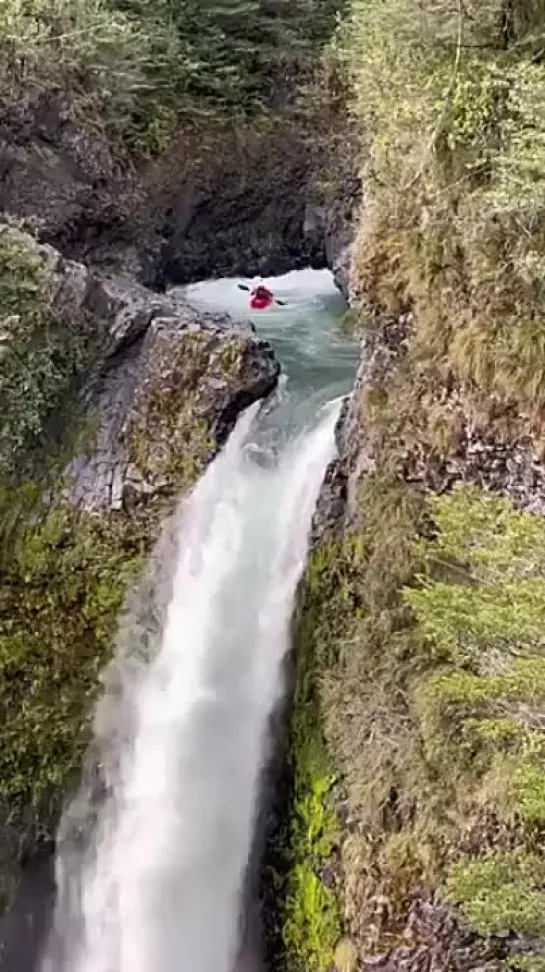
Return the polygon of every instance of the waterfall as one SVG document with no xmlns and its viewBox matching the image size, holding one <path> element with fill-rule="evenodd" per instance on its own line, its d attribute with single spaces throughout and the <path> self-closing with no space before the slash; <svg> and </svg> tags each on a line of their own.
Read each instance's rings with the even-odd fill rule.
<svg viewBox="0 0 545 972">
<path fill-rule="evenodd" d="M 304 566 L 313 511 L 327 463 L 332 455 L 338 404 L 323 405 L 316 417 L 264 462 L 260 456 L 267 419 L 260 419 L 256 405 L 243 415 L 228 442 L 179 510 L 170 596 L 158 650 L 136 679 L 131 665 L 117 663 L 117 690 L 100 703 L 111 725 L 122 724 L 129 728 L 106 739 L 100 757 L 106 792 L 90 841 L 82 848 L 60 841 L 57 865 L 58 892 L 52 935 L 43 965 L 44 972 L 232 972 L 239 943 L 239 922 L 243 885 L 254 828 L 260 771 L 263 761 L 269 718 L 282 693 L 282 662 L 289 645 L 289 628 L 296 588 Z M 115 710 L 129 697 L 132 708 L 130 720 Z M 119 689 L 124 670 L 131 685 Z"/>
<path fill-rule="evenodd" d="M 358 360 L 358 343 L 340 335 L 336 323 L 345 308 L 329 274 L 306 270 L 270 282 L 284 305 L 254 319 L 257 330 L 274 344 L 285 370 L 276 397 L 265 405 L 254 405 L 243 414 L 222 451 L 179 507 L 152 557 L 151 567 L 130 599 L 121 625 L 116 654 L 104 677 L 104 690 L 95 716 L 94 737 L 80 789 L 63 814 L 57 841 L 55 910 L 39 972 L 233 972 L 240 952 L 249 858 L 255 836 L 261 772 L 268 759 L 270 717 L 284 696 L 283 674 L 296 588 L 304 568 L 313 513 L 327 464 L 334 453 L 334 430 L 343 394 L 349 390 Z M 235 317 L 247 316 L 247 297 L 232 280 L 202 283 L 187 289 L 187 298 L 203 310 L 226 309 Z"/>
</svg>

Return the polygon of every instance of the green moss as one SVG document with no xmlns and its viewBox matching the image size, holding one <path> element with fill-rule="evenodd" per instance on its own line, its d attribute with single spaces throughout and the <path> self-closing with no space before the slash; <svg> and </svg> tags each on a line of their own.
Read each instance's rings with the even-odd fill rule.
<svg viewBox="0 0 545 972">
<path fill-rule="evenodd" d="M 545 935 L 545 893 L 542 888 L 545 881 L 545 865 L 541 857 L 535 855 L 506 853 L 492 855 L 476 860 L 462 861 L 453 869 L 446 883 L 446 897 L 458 905 L 464 918 L 482 935 L 494 935 L 507 932 L 534 935 Z"/>
<path fill-rule="evenodd" d="M 307 570 L 297 643 L 295 696 L 290 721 L 290 758 L 292 781 L 291 819 L 288 836 L 288 881 L 283 930 L 286 968 L 325 972 L 332 964 L 335 947 L 341 933 L 340 906 L 335 886 L 325 886 L 321 878 L 326 867 L 334 874 L 332 855 L 338 844 L 339 828 L 331 793 L 335 781 L 325 743 L 320 705 L 320 674 L 332 660 L 330 653 L 335 643 L 331 636 L 333 626 L 343 618 L 339 611 L 342 602 L 349 603 L 350 594 L 346 586 L 335 588 L 334 605 L 326 605 L 324 593 L 331 590 L 331 573 L 336 570 L 340 548 L 325 541 L 314 552 Z"/>
<path fill-rule="evenodd" d="M 29 452 L 43 443 L 45 422 L 54 412 L 58 412 L 69 394 L 72 382 L 87 359 L 88 349 L 78 333 L 77 322 L 67 316 L 63 310 L 52 306 L 51 275 L 37 244 L 28 236 L 11 225 L 0 225 L 0 407 L 3 417 L 0 433 L 0 477 L 4 480 L 16 471 Z"/>
<path fill-rule="evenodd" d="M 327 867 L 338 841 L 339 833 L 338 821 L 331 803 L 331 789 L 335 778 L 319 775 L 319 766 L 324 763 L 326 756 L 319 737 L 315 736 L 306 750 L 306 758 L 297 758 L 297 787 L 290 834 L 290 852 L 291 864 L 283 934 L 289 967 L 303 969 L 309 972 L 326 972 L 333 960 L 334 949 L 341 932 L 339 900 L 335 889 L 324 884 L 322 880 L 323 869 Z"/>
<path fill-rule="evenodd" d="M 19 537 L 11 563 L 3 573 L 0 588 L 0 707 L 2 715 L 2 750 L 0 756 L 0 804 L 14 825 L 26 820 L 28 827 L 27 839 L 31 841 L 54 826 L 60 798 L 77 775 L 88 736 L 88 720 L 98 689 L 98 673 L 110 655 L 118 616 L 129 584 L 142 562 L 143 544 L 123 515 L 89 516 L 56 509 L 47 513 L 38 527 Z"/>
<path fill-rule="evenodd" d="M 331 966 L 334 959 L 334 947 L 340 936 L 340 909 L 336 893 L 324 885 L 309 863 L 295 864 L 291 877 L 291 895 L 287 902 L 288 911 L 284 934 L 292 968 L 308 970 L 312 972 L 326 972 Z"/>
<path fill-rule="evenodd" d="M 242 349 L 240 341 L 235 337 L 224 342 L 221 349 L 218 362 L 221 369 L 226 375 L 237 373 L 240 367 L 242 356 Z"/>
</svg>

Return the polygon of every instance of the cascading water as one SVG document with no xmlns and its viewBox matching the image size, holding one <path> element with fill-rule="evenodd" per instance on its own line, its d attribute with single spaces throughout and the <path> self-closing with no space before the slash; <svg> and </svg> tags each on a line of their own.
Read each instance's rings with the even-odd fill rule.
<svg viewBox="0 0 545 972">
<path fill-rule="evenodd" d="M 274 341 L 281 336 L 295 357 L 287 385 L 268 408 L 253 407 L 242 416 L 225 447 L 178 511 L 169 595 L 158 649 L 149 662 L 131 667 L 130 649 L 116 664 L 118 692 L 107 692 L 97 716 L 107 711 L 107 725 L 124 725 L 98 748 L 105 788 L 91 840 L 74 840 L 74 825 L 87 794 L 81 793 L 64 821 L 72 839 L 60 842 L 57 869 L 58 892 L 53 931 L 42 966 L 43 972 L 232 972 L 237 957 L 242 890 L 253 835 L 260 771 L 263 763 L 269 718 L 282 694 L 282 662 L 287 650 L 294 594 L 304 566 L 312 516 L 327 463 L 334 452 L 334 428 L 340 405 L 338 394 L 349 386 L 357 355 L 353 344 L 339 337 L 332 326 L 338 310 L 330 282 L 317 307 L 301 298 L 303 280 L 311 281 L 316 294 L 316 276 L 288 275 L 291 310 L 268 315 L 259 330 Z M 235 284 L 219 282 L 189 289 L 189 299 L 202 306 L 225 306 Z M 295 354 L 298 335 L 305 353 Z M 302 339 L 310 321 L 315 330 Z"/>
</svg>

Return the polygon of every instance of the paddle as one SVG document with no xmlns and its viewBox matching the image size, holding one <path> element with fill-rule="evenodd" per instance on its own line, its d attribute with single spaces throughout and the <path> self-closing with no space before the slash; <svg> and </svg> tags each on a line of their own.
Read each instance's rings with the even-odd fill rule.
<svg viewBox="0 0 545 972">
<path fill-rule="evenodd" d="M 248 286 L 241 283 L 237 284 L 238 288 L 244 291 L 250 292 L 251 294 L 251 288 Z M 280 306 L 286 306 L 286 302 L 278 299 L 279 298 L 274 297 L 274 301 Z"/>
</svg>

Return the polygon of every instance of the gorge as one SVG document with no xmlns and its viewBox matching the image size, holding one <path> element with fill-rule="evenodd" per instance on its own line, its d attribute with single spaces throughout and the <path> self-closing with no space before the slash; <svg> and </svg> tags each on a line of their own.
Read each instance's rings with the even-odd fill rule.
<svg viewBox="0 0 545 972">
<path fill-rule="evenodd" d="M 544 10 L 540 0 L 118 0 L 7 0 L 0 17 L 0 551 L 0 886 L 2 971 L 153 968 L 285 972 L 543 972 L 545 949 L 543 666 L 545 462 L 543 369 L 545 126 Z M 276 278 L 287 305 L 250 323 L 237 283 Z M 163 810 L 165 827 L 148 825 Z"/>
</svg>

